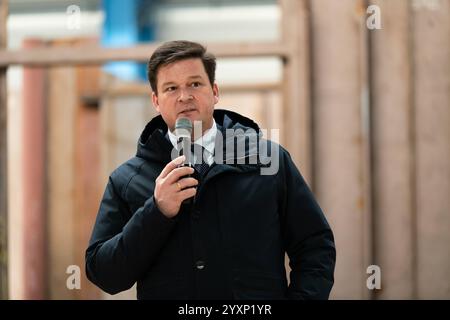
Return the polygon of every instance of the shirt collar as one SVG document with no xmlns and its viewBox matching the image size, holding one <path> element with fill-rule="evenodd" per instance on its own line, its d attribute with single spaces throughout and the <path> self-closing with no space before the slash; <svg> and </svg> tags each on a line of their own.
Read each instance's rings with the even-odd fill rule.
<svg viewBox="0 0 450 320">
<path fill-rule="evenodd" d="M 217 126 L 215 121 L 213 118 L 213 123 L 211 128 L 206 131 L 201 137 L 194 141 L 194 143 L 203 146 L 210 154 L 214 154 L 215 142 L 217 131 Z M 168 135 L 171 142 L 174 147 L 177 148 L 177 139 L 175 135 L 169 130 L 168 131 Z"/>
</svg>

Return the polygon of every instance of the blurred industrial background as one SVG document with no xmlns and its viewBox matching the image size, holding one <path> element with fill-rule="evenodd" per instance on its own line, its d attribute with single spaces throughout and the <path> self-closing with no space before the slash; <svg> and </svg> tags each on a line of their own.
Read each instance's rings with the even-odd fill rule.
<svg viewBox="0 0 450 320">
<path fill-rule="evenodd" d="M 221 94 L 217 107 L 234 110 L 252 118 L 264 129 L 280 129 L 280 142 L 288 149 L 317 198 L 334 231 L 337 249 L 337 261 L 332 299 L 450 299 L 450 0 L 73 0 L 0 0 L 0 298 L 9 299 L 135 299 L 134 289 L 114 296 L 107 295 L 87 281 L 84 272 L 84 254 L 108 175 L 118 165 L 134 155 L 137 139 L 146 122 L 156 115 L 145 73 L 145 63 L 158 44 L 168 40 L 185 39 L 203 42 L 218 58 L 217 80 Z M 374 264 L 381 269 L 381 288 L 371 288 L 367 282 Z M 79 266 L 81 280 L 80 288 L 68 286 L 70 266 Z"/>
</svg>

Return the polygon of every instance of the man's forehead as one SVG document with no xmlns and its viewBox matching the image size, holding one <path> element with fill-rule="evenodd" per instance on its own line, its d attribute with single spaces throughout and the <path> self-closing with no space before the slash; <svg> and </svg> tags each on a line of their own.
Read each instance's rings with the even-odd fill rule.
<svg viewBox="0 0 450 320">
<path fill-rule="evenodd" d="M 157 73 L 158 80 L 165 82 L 163 83 L 170 82 L 189 80 L 201 80 L 207 77 L 206 71 L 205 71 L 200 59 L 198 59 L 199 65 L 192 61 L 181 60 L 170 64 L 165 65 L 160 67 Z"/>
</svg>

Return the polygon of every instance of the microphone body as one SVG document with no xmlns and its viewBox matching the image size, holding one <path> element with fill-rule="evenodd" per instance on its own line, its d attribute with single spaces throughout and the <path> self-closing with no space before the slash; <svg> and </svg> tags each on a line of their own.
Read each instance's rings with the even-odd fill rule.
<svg viewBox="0 0 450 320">
<path fill-rule="evenodd" d="M 177 138 L 177 146 L 179 151 L 179 155 L 185 155 L 185 161 L 178 167 L 188 166 L 194 168 L 191 150 L 191 141 L 192 127 L 193 129 L 192 123 L 189 119 L 185 118 L 180 118 L 176 121 L 174 133 Z M 194 196 L 183 201 L 183 204 L 192 204 Z M 180 179 L 192 176 L 188 175 L 180 178 Z"/>
</svg>

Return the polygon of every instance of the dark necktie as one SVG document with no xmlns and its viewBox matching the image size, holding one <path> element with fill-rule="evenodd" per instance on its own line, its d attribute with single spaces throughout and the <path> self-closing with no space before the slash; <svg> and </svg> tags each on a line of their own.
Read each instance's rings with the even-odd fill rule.
<svg viewBox="0 0 450 320">
<path fill-rule="evenodd" d="M 196 160 L 194 164 L 194 168 L 200 176 L 200 178 L 203 178 L 210 166 L 208 164 L 204 159 L 203 156 L 205 149 L 203 146 L 196 144 L 192 144 L 191 146 L 191 150 L 194 155 Z"/>
</svg>

